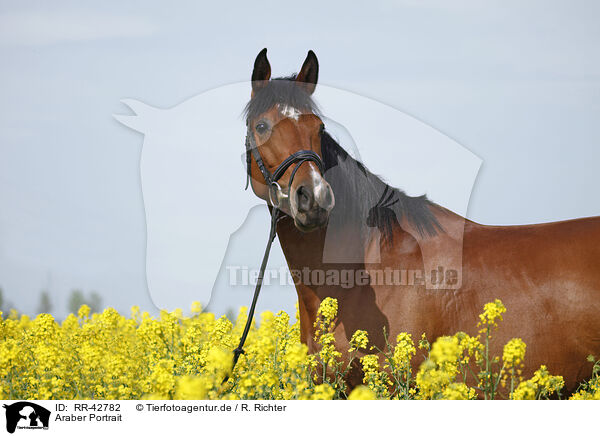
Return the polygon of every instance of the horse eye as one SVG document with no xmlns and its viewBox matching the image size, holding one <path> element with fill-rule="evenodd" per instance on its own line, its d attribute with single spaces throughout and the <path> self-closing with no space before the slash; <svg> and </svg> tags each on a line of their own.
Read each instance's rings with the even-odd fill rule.
<svg viewBox="0 0 600 436">
<path fill-rule="evenodd" d="M 257 133 L 261 134 L 265 133 L 268 129 L 268 128 L 267 124 L 263 122 L 259 122 L 255 127 L 255 129 L 257 132 Z"/>
</svg>

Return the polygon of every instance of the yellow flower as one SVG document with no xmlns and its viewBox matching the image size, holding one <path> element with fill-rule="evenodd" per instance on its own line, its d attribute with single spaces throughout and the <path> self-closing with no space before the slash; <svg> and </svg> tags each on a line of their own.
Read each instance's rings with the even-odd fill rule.
<svg viewBox="0 0 600 436">
<path fill-rule="evenodd" d="M 364 385 L 360 385 L 354 388 L 348 397 L 348 400 L 376 400 L 376 394 L 370 389 Z"/>
<path fill-rule="evenodd" d="M 424 334 L 417 345 L 428 352 L 424 363 L 418 355 L 411 334 L 400 332 L 393 347 L 385 337 L 386 349 L 354 359 L 365 352 L 369 344 L 367 331 L 357 330 L 350 339 L 350 350 L 343 361 L 334 336 L 339 303 L 333 298 L 325 298 L 318 311 L 314 337 L 319 351 L 309 355 L 307 345 L 300 341 L 300 323 L 284 312 L 263 312 L 258 322 L 252 321 L 246 343 L 235 369 L 231 372 L 233 352 L 246 323 L 247 309 L 241 308 L 235 321 L 203 311 L 199 303 L 193 303 L 188 317 L 179 309 L 154 316 L 134 305 L 127 317 L 110 308 L 95 314 L 85 305 L 58 324 L 50 314 L 41 314 L 32 319 L 13 310 L 7 317 L 0 317 L 0 399 L 28 398 L 61 400 L 86 399 L 271 399 L 321 399 L 344 398 L 349 390 L 345 378 L 349 371 L 361 366 L 364 374 L 363 385 L 357 387 L 347 396 L 351 399 L 400 398 L 436 399 L 473 399 L 476 392 L 465 377 L 473 356 L 478 365 L 484 361 L 492 366 L 485 369 L 487 380 L 496 377 L 497 356 L 489 356 L 489 331 L 500 319 L 505 310 L 499 301 L 486 305 L 480 321 L 486 332 L 485 346 L 475 337 L 459 332 L 452 336 L 440 337 L 431 345 Z M 520 374 L 527 346 L 516 337 L 505 345 L 502 357 L 504 377 L 511 376 L 512 399 L 547 398 L 557 395 L 564 385 L 563 377 L 551 375 L 544 365 L 528 380 L 514 388 L 514 381 Z M 570 399 L 600 399 L 600 363 L 589 357 L 594 364 L 592 376 Z M 418 359 L 421 364 L 415 378 L 412 377 L 411 363 Z"/>
<path fill-rule="evenodd" d="M 417 397 L 421 399 L 433 399 L 442 398 L 445 390 L 454 380 L 458 372 L 458 368 L 462 354 L 462 350 L 459 345 L 459 340 L 455 337 L 444 336 L 437 339 L 434 343 L 431 349 L 430 356 L 421 366 L 417 374 L 416 379 L 419 390 Z"/>
<path fill-rule="evenodd" d="M 535 400 L 537 393 L 537 386 L 533 381 L 527 380 L 528 381 L 521 382 L 517 388 L 511 396 L 511 399 L 516 400 Z"/>
<path fill-rule="evenodd" d="M 330 322 L 336 317 L 338 309 L 338 303 L 336 299 L 328 297 L 322 301 L 318 310 L 318 315 L 321 315 L 325 320 Z"/>
<path fill-rule="evenodd" d="M 379 368 L 379 359 L 377 355 L 373 354 L 369 355 L 366 355 L 360 358 L 364 375 L 363 377 L 363 381 L 377 396 L 384 397 L 388 396 L 388 386 L 389 378 L 386 372 L 381 371 Z"/>
<path fill-rule="evenodd" d="M 197 315 L 201 313 L 202 313 L 202 306 L 200 302 L 196 301 L 194 301 L 193 303 L 192 301 L 191 311 L 192 315 Z"/>
<path fill-rule="evenodd" d="M 429 341 L 428 341 L 425 333 L 422 333 L 421 339 L 419 341 L 419 346 L 418 344 L 419 349 L 424 349 L 428 351 L 429 351 L 430 347 L 430 345 Z"/>
<path fill-rule="evenodd" d="M 476 398 L 476 393 L 474 389 L 469 387 L 463 383 L 452 383 L 446 387 L 443 392 L 443 398 L 449 400 L 470 400 Z"/>
<path fill-rule="evenodd" d="M 322 384 L 315 387 L 314 392 L 309 399 L 314 400 L 331 400 L 335 393 L 334 389 L 330 385 L 326 384 Z"/>
<path fill-rule="evenodd" d="M 514 368 L 519 366 L 523 362 L 526 350 L 526 344 L 519 338 L 513 338 L 504 346 L 503 355 L 503 361 L 507 368 Z"/>
<path fill-rule="evenodd" d="M 394 350 L 393 361 L 399 371 L 405 371 L 410 369 L 410 364 L 412 357 L 416 354 L 416 350 L 410 334 L 406 333 L 400 333 L 397 337 L 397 344 Z"/>
<path fill-rule="evenodd" d="M 531 400 L 535 399 L 546 398 L 555 393 L 559 393 L 564 386 L 564 381 L 562 376 L 554 376 L 550 375 L 545 365 L 542 365 L 534 374 L 532 378 L 523 382 L 521 382 L 511 397 L 512 399 L 519 400 Z"/>
<path fill-rule="evenodd" d="M 350 341 L 351 346 L 349 349 L 350 352 L 360 349 L 366 349 L 368 342 L 368 335 L 366 331 L 362 330 L 357 330 L 353 335 Z"/>
<path fill-rule="evenodd" d="M 78 314 L 78 318 L 82 319 L 84 318 L 88 318 L 91 310 L 89 306 L 85 304 L 83 304 L 79 309 Z"/>
<path fill-rule="evenodd" d="M 298 369 L 307 364 L 307 348 L 305 344 L 299 343 L 290 344 L 286 349 L 284 358 L 287 364 L 289 369 Z"/>
<path fill-rule="evenodd" d="M 483 332 L 487 326 L 488 327 L 497 326 L 497 321 L 503 321 L 502 314 L 506 312 L 506 309 L 501 300 L 497 299 L 493 302 L 487 303 L 484 306 L 484 312 L 479 315 L 480 321 L 480 325 L 484 327 Z"/>
</svg>

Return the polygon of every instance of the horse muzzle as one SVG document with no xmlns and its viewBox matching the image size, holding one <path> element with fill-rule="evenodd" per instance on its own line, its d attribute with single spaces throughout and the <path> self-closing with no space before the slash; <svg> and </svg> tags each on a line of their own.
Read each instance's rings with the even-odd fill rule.
<svg viewBox="0 0 600 436">
<path fill-rule="evenodd" d="M 303 183 L 293 189 L 290 196 L 290 203 L 292 215 L 296 227 L 303 232 L 308 232 L 325 227 L 329 219 L 329 215 L 335 204 L 335 199 L 331 186 L 322 178 L 320 177 L 314 182 Z"/>
</svg>

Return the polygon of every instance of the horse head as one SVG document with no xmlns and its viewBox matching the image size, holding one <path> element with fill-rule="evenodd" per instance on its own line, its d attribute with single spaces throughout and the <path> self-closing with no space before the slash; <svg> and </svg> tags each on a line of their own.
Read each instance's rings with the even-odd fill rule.
<svg viewBox="0 0 600 436">
<path fill-rule="evenodd" d="M 270 80 L 271 68 L 264 48 L 256 58 L 252 75 L 252 86 L 251 99 L 246 107 L 247 135 L 246 141 L 248 173 L 254 193 L 293 218 L 295 226 L 304 233 L 327 225 L 329 215 L 335 204 L 332 188 L 323 176 L 323 168 L 321 154 L 321 137 L 325 128 L 311 96 L 315 89 L 318 77 L 318 62 L 315 54 L 310 50 L 298 75 Z"/>
</svg>

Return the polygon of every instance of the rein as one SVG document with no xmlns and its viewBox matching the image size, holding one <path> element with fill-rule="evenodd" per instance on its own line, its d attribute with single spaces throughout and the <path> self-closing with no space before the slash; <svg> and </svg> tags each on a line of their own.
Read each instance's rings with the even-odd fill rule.
<svg viewBox="0 0 600 436">
<path fill-rule="evenodd" d="M 231 371 L 235 368 L 241 354 L 245 354 L 243 347 L 248 336 L 262 284 L 272 244 L 276 235 L 277 222 L 280 218 L 281 206 L 284 201 L 288 200 L 293 180 L 300 166 L 306 162 L 314 162 L 323 176 L 324 170 L 324 163 L 318 154 L 311 150 L 301 150 L 287 157 L 276 169 L 272 175 L 265 166 L 249 126 L 245 142 L 246 152 L 247 174 L 246 190 L 250 182 L 251 172 L 251 160 L 253 156 L 262 174 L 269 190 L 269 198 L 271 213 L 271 223 L 269 237 L 263 257 L 246 323 L 237 348 L 233 350 L 234 356 Z M 288 168 L 295 164 L 287 188 L 287 193 L 284 193 L 278 182 Z M 222 382 L 224 383 L 230 378 L 227 374 Z"/>
</svg>

